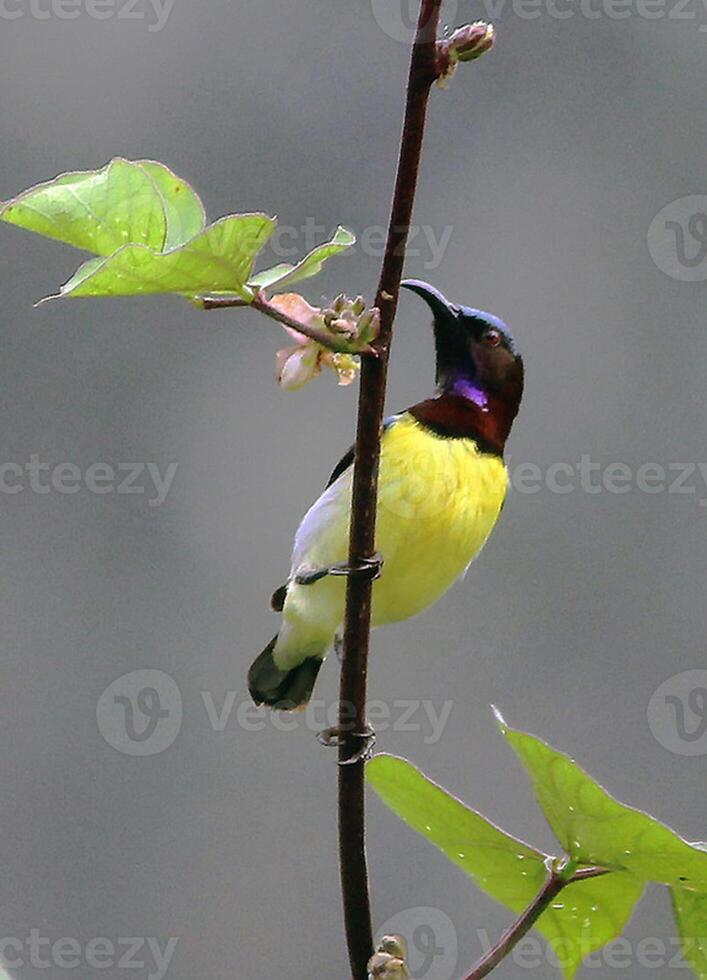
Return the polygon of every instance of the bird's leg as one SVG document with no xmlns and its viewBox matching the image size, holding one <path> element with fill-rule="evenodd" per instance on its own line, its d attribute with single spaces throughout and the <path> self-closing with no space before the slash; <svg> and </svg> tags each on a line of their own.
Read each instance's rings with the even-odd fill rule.
<svg viewBox="0 0 707 980">
<path fill-rule="evenodd" d="M 351 757 L 338 764 L 343 766 L 368 761 L 373 755 L 376 742 L 376 734 L 373 728 L 367 723 L 363 732 L 343 731 L 337 727 L 326 729 L 318 734 L 317 739 L 323 746 L 337 748 L 344 742 L 348 740 L 355 740 L 361 743 L 359 747 Z"/>
<path fill-rule="evenodd" d="M 378 552 L 370 558 L 359 559 L 355 565 L 349 565 L 344 562 L 322 567 L 302 570 L 295 575 L 294 582 L 298 585 L 312 585 L 328 575 L 339 576 L 366 577 L 374 580 L 380 577 L 383 564 L 383 560 Z"/>
</svg>

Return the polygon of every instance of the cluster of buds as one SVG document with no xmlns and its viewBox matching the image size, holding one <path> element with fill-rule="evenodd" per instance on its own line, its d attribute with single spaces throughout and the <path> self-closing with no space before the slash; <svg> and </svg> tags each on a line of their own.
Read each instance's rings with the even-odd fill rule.
<svg viewBox="0 0 707 980">
<path fill-rule="evenodd" d="M 359 366 L 359 353 L 367 351 L 379 333 L 380 317 L 378 308 L 368 308 L 362 297 L 352 300 L 343 295 L 337 297 L 329 307 L 319 308 L 312 306 L 296 293 L 275 295 L 268 304 L 287 316 L 291 322 L 297 322 L 331 339 L 339 350 L 333 350 L 316 340 L 306 336 L 288 324 L 283 327 L 295 342 L 293 346 L 280 350 L 277 355 L 277 371 L 278 383 L 283 389 L 292 391 L 302 387 L 327 367 L 335 371 L 339 385 L 348 385 L 354 380 Z"/>
<path fill-rule="evenodd" d="M 365 300 L 360 296 L 352 300 L 343 294 L 339 294 L 329 307 L 321 309 L 321 315 L 324 327 L 333 333 L 343 336 L 349 344 L 354 345 L 356 350 L 362 350 L 369 346 L 378 335 L 380 315 L 377 308 L 367 308 Z"/>
<path fill-rule="evenodd" d="M 495 39 L 495 31 L 493 25 L 480 21 L 463 26 L 455 30 L 449 38 L 439 41 L 437 47 L 440 70 L 438 82 L 443 88 L 456 69 L 457 65 L 461 62 L 473 61 L 480 57 L 492 47 Z"/>
<path fill-rule="evenodd" d="M 406 947 L 403 938 L 399 936 L 385 936 L 380 942 L 374 955 L 370 960 L 368 964 L 369 980 L 409 980 L 409 974 L 406 963 Z"/>
</svg>

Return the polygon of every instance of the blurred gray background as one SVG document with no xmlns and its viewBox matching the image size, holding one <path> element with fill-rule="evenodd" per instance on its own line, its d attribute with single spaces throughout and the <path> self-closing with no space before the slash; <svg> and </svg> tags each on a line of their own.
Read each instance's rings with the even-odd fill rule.
<svg viewBox="0 0 707 980">
<path fill-rule="evenodd" d="M 292 532 L 352 436 L 356 388 L 338 390 L 328 375 L 296 395 L 281 392 L 274 383 L 274 355 L 285 339 L 277 327 L 249 312 L 201 314 L 176 298 L 31 305 L 71 275 L 80 258 L 72 250 L 3 225 L 0 229 L 2 463 L 45 462 L 44 485 L 58 463 L 179 465 L 162 507 L 144 476 L 142 494 L 38 491 L 3 492 L 0 743 L 2 773 L 0 935 L 21 942 L 16 980 L 95 975 L 111 979 L 160 977 L 147 947 L 122 968 L 103 951 L 102 968 L 38 964 L 28 938 L 108 939 L 124 954 L 126 938 L 178 939 L 167 973 L 169 980 L 346 977 L 336 862 L 335 761 L 302 718 L 288 734 L 246 710 L 246 667 L 275 631 L 268 595 L 287 572 Z M 704 381 L 707 358 L 704 272 L 684 259 L 663 271 L 651 260 L 647 230 L 666 204 L 706 193 L 703 11 L 696 4 L 651 20 L 640 7 L 595 2 L 591 18 L 574 6 L 513 8 L 509 0 L 496 15 L 498 48 L 433 96 L 415 221 L 438 240 L 450 231 L 441 265 L 419 237 L 405 272 L 434 282 L 454 300 L 492 310 L 510 323 L 526 357 L 527 395 L 510 444 L 511 466 L 623 462 L 634 474 L 642 464 L 706 463 Z M 525 779 L 493 724 L 488 704 L 571 753 L 621 798 L 651 811 L 692 839 L 706 838 L 705 745 L 681 737 L 657 708 L 651 734 L 649 701 L 666 678 L 705 667 L 707 484 L 694 474 L 691 493 L 629 491 L 512 493 L 493 539 L 464 582 L 422 618 L 375 635 L 370 696 L 387 704 L 392 721 L 380 725 L 379 748 L 404 755 L 506 828 L 542 846 L 554 846 Z M 387 220 L 408 55 L 401 0 L 251 4 L 174 2 L 160 31 L 151 6 L 82 8 L 7 2 L 0 20 L 3 95 L 0 199 L 65 170 L 100 166 L 114 155 L 162 159 L 198 187 L 210 216 L 263 208 L 297 230 L 313 219 L 330 229 L 340 222 L 360 233 Z M 458 979 L 510 917 L 372 798 L 368 826 L 376 924 L 432 922 L 440 949 L 424 980 Z M 130 738 L 100 734 L 97 702 L 109 684 L 137 669 L 164 672 L 180 691 L 184 719 L 172 745 L 147 757 L 129 755 Z M 431 392 L 434 354 L 426 310 L 413 296 L 402 298 L 391 368 L 389 407 L 397 410 Z M 380 258 L 361 247 L 304 287 L 307 297 L 374 291 Z M 627 931 L 630 942 L 675 936 L 666 893 L 652 890 Z M 670 966 L 649 970 L 632 955 L 621 971 L 603 961 L 582 976 L 671 976 Z M 481 5 L 459 0 L 444 20 L 451 26 L 489 14 Z M 316 693 L 329 705 L 337 698 L 337 663 L 329 662 Z M 533 968 L 507 962 L 498 977 L 555 976 L 544 963 Z M 438 712 L 452 702 L 442 735 L 434 742 L 422 701 Z M 411 731 L 400 731 L 401 701 L 420 702 Z M 167 685 L 161 703 L 178 724 L 176 696 Z M 664 223 L 653 234 L 664 254 L 672 244 Z M 219 732 L 208 718 L 227 704 Z"/>
</svg>

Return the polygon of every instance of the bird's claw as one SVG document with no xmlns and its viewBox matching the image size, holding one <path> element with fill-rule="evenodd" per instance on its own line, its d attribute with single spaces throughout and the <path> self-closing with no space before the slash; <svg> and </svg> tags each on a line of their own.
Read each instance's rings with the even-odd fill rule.
<svg viewBox="0 0 707 980">
<path fill-rule="evenodd" d="M 301 571 L 297 573 L 294 579 L 295 584 L 305 586 L 314 584 L 328 575 L 336 576 L 359 577 L 374 580 L 380 577 L 383 564 L 383 560 L 379 553 L 375 553 L 372 557 L 360 559 L 353 565 L 342 563 Z"/>
<path fill-rule="evenodd" d="M 336 726 L 320 732 L 317 737 L 319 742 L 326 747 L 340 748 L 344 744 L 354 740 L 361 743 L 359 747 L 350 757 L 339 761 L 340 766 L 350 765 L 362 762 L 366 762 L 372 757 L 376 742 L 376 734 L 373 728 L 367 724 L 363 732 L 349 731 L 343 731 Z"/>
<path fill-rule="evenodd" d="M 372 580 L 376 580 L 380 577 L 383 565 L 383 557 L 377 552 L 369 558 L 358 559 L 355 565 L 340 564 L 332 566 L 329 573 L 336 576 L 358 577 Z"/>
</svg>

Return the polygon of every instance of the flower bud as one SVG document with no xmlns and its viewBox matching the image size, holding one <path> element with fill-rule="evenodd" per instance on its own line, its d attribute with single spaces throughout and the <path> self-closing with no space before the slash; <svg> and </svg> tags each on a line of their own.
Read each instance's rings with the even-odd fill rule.
<svg viewBox="0 0 707 980">
<path fill-rule="evenodd" d="M 386 953 L 378 952 L 368 962 L 369 980 L 409 980 L 409 974 L 403 960 L 393 957 Z"/>
<path fill-rule="evenodd" d="M 332 369 L 336 374 L 339 385 L 348 385 L 355 379 L 360 363 L 359 353 L 366 352 L 379 333 L 380 315 L 377 308 L 367 308 L 362 296 L 352 300 L 344 294 L 337 296 L 331 304 L 322 308 L 313 307 L 298 294 L 277 294 L 269 304 L 289 319 L 284 328 L 296 344 L 277 352 L 277 375 L 280 386 L 287 390 L 297 390 L 321 372 L 324 367 Z M 295 324 L 329 334 L 340 351 L 333 351 L 324 343 L 297 330 Z"/>
<path fill-rule="evenodd" d="M 401 960 L 405 960 L 407 953 L 406 944 L 404 938 L 398 935 L 386 935 L 380 941 L 377 948 L 379 952 L 386 953 Z"/>
<path fill-rule="evenodd" d="M 301 345 L 279 351 L 277 355 L 277 371 L 278 383 L 284 390 L 291 391 L 298 390 L 310 381 L 319 371 L 319 347 L 313 342 L 309 341 Z"/>
<path fill-rule="evenodd" d="M 404 939 L 400 936 L 384 936 L 379 943 L 376 952 L 368 964 L 369 980 L 409 980 L 409 973 L 405 962 L 406 952 L 406 945 Z"/>
<path fill-rule="evenodd" d="M 495 37 L 495 31 L 493 25 L 480 21 L 478 21 L 457 29 L 445 43 L 451 60 L 465 62 L 474 60 L 490 49 L 493 45 Z"/>
<path fill-rule="evenodd" d="M 371 345 L 378 336 L 380 331 L 380 312 L 377 307 L 373 307 L 366 310 L 358 317 L 357 324 L 357 334 L 358 346 L 362 349 Z"/>
</svg>

